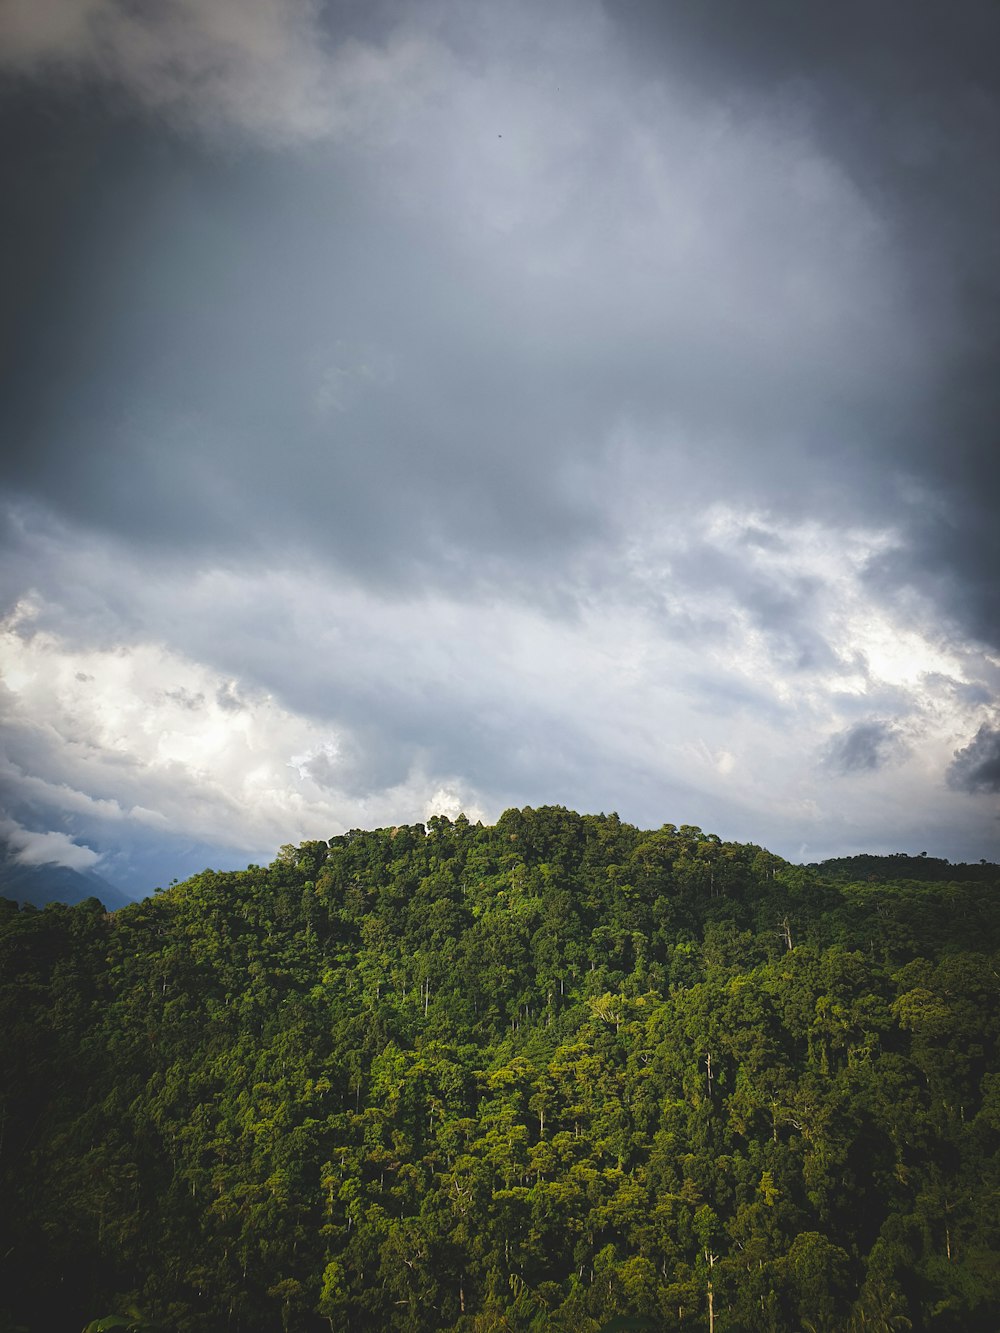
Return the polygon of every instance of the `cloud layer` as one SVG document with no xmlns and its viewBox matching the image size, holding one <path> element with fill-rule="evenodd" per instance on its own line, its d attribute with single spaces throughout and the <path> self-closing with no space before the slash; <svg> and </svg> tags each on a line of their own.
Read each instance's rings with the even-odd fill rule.
<svg viewBox="0 0 1000 1333">
<path fill-rule="evenodd" d="M 45 581 L 7 619 L 4 642 L 7 786 L 33 815 L 101 847 L 154 845 L 198 869 L 213 842 L 243 861 L 266 859 L 280 841 L 457 812 L 494 819 L 508 804 L 553 801 L 588 809 L 611 809 L 653 826 L 679 816 L 792 855 L 819 857 L 846 845 L 893 850 L 916 839 L 957 856 L 993 851 L 988 784 L 943 779 L 958 745 L 979 726 L 984 739 L 962 772 L 978 775 L 990 730 L 998 667 L 981 653 L 873 607 L 863 579 L 867 561 L 889 540 L 884 534 L 836 533 L 813 524 L 781 529 L 716 506 L 691 532 L 644 536 L 639 549 L 622 549 L 602 580 L 585 576 L 559 611 L 522 599 L 407 590 L 380 593 L 354 581 L 331 586 L 322 568 L 181 568 L 170 556 L 121 574 L 121 548 L 91 546 L 78 530 L 23 533 L 25 559 Z M 114 589 L 114 604 L 80 596 L 72 571 L 82 563 L 91 581 Z M 138 852 L 122 853 L 119 877 L 146 872 Z"/>
</svg>

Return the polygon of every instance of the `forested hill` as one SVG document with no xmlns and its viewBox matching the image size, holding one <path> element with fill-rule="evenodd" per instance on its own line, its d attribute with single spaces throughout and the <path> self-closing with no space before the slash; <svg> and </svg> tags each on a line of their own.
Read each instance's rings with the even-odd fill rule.
<svg viewBox="0 0 1000 1333">
<path fill-rule="evenodd" d="M 683 826 L 643 832 L 611 817 L 548 809 L 508 811 L 493 828 L 435 817 L 428 825 L 358 832 L 285 850 L 270 867 L 201 875 L 111 915 L 97 903 L 0 912 L 0 1332 L 77 1333 L 87 1321 L 115 1313 L 176 1333 L 381 1330 L 705 1330 L 994 1330 L 1000 1326 L 1000 888 L 995 876 L 954 881 L 832 876 Z"/>
</svg>

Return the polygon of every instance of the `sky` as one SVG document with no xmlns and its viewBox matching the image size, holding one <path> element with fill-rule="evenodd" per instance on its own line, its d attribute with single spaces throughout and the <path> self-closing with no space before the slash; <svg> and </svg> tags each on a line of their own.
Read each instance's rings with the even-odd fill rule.
<svg viewBox="0 0 1000 1333">
<path fill-rule="evenodd" d="M 506 807 L 557 803 L 650 826 L 687 823 L 803 861 L 870 850 L 1000 860 L 1000 88 L 995 79 L 1000 13 L 992 0 L 845 0 L 837 6 L 788 0 L 503 0 L 168 0 L 0 0 L 0 312 L 1 838 L 15 860 L 94 871 L 137 895 L 201 869 L 270 862 L 281 844 L 462 812 L 492 822 Z"/>
</svg>

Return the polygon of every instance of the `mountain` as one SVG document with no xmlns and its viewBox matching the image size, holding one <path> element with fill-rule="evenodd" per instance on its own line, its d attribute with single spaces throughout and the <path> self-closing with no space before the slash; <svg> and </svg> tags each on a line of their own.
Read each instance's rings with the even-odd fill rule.
<svg viewBox="0 0 1000 1333">
<path fill-rule="evenodd" d="M 459 819 L 349 833 L 284 848 L 270 866 L 201 874 L 110 915 L 92 901 L 35 912 L 0 904 L 0 1326 L 70 1333 L 112 1315 L 179 1333 L 445 1332 L 588 1333 L 644 1327 L 702 1333 L 900 1330 L 952 1333 L 1000 1328 L 1000 878 L 891 878 L 791 865 L 757 845 L 729 843 L 688 824 L 643 831 L 618 819 L 549 807 L 508 811 L 491 827 Z"/>
<path fill-rule="evenodd" d="M 97 897 L 108 911 L 115 911 L 134 901 L 131 896 L 93 872 L 76 870 L 53 863 L 42 865 L 27 865 L 17 862 L 7 849 L 0 852 L 0 897 L 39 907 L 54 901 L 70 905 L 81 903 L 88 898 Z"/>
<path fill-rule="evenodd" d="M 941 858 L 929 857 L 925 853 L 915 857 L 901 852 L 885 855 L 861 854 L 852 856 L 828 859 L 819 863 L 810 863 L 808 868 L 828 877 L 841 881 L 866 881 L 887 882 L 907 879 L 928 882 L 968 881 L 995 882 L 1000 876 L 1000 866 L 986 861 L 975 863 L 953 863 Z"/>
</svg>

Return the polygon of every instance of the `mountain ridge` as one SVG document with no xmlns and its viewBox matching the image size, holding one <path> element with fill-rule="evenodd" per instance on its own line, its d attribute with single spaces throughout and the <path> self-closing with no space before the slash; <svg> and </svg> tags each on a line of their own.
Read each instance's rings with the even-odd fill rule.
<svg viewBox="0 0 1000 1333">
<path fill-rule="evenodd" d="M 19 862 L 9 848 L 1 848 L 0 853 L 0 896 L 41 908 L 50 901 L 74 906 L 94 896 L 110 911 L 118 910 L 136 899 L 94 871 L 75 869 L 51 862 L 38 865 Z"/>
</svg>

